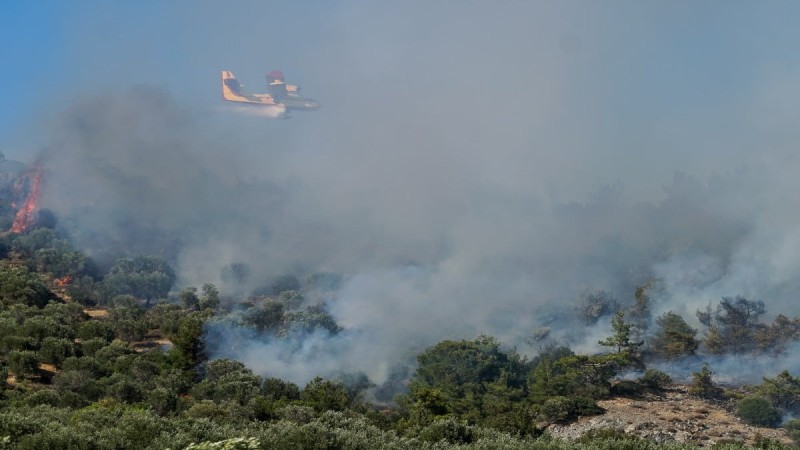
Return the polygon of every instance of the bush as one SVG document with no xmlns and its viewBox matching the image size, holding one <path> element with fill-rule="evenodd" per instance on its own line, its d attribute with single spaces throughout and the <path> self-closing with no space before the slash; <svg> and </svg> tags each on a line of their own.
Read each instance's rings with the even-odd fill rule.
<svg viewBox="0 0 800 450">
<path fill-rule="evenodd" d="M 277 409 L 276 414 L 279 418 L 298 424 L 305 424 L 311 422 L 315 416 L 315 411 L 312 407 L 299 405 L 288 405 Z"/>
<path fill-rule="evenodd" d="M 66 358 L 74 355 L 75 351 L 75 347 L 71 340 L 61 338 L 51 337 L 46 337 L 42 342 L 39 353 L 42 361 L 48 363 L 60 366 Z"/>
<path fill-rule="evenodd" d="M 612 386 L 611 390 L 611 394 L 626 397 L 637 397 L 642 395 L 645 390 L 643 385 L 637 382 L 629 380 L 622 380 Z"/>
<path fill-rule="evenodd" d="M 215 442 L 204 442 L 196 444 L 191 444 L 184 450 L 256 450 L 262 447 L 260 443 L 256 438 L 250 438 L 238 437 Z"/>
<path fill-rule="evenodd" d="M 643 439 L 633 434 L 626 433 L 622 430 L 613 428 L 599 428 L 588 430 L 579 437 L 576 442 L 584 444 L 591 444 L 598 441 L 625 441 L 640 442 L 644 443 Z"/>
<path fill-rule="evenodd" d="M 58 392 L 52 389 L 43 389 L 30 394 L 25 400 L 26 404 L 31 406 L 44 405 L 48 405 L 56 407 L 61 404 L 61 398 L 58 393 Z"/>
<path fill-rule="evenodd" d="M 737 415 L 748 424 L 756 426 L 762 426 L 774 428 L 780 424 L 782 419 L 782 413 L 767 400 L 762 397 L 749 397 L 740 401 L 737 408 Z"/>
<path fill-rule="evenodd" d="M 39 357 L 34 351 L 24 351 L 13 351 L 8 354 L 8 365 L 11 372 L 19 379 L 23 379 L 38 374 Z"/>
<path fill-rule="evenodd" d="M 788 421 L 788 422 L 784 424 L 784 428 L 785 428 L 789 437 L 793 439 L 796 445 L 800 445 L 800 420 L 796 419 L 793 419 Z"/>
<path fill-rule="evenodd" d="M 664 372 L 654 369 L 647 369 L 638 381 L 643 386 L 650 389 L 662 390 L 668 386 L 672 381 L 671 377 Z"/>
<path fill-rule="evenodd" d="M 555 397 L 551 397 L 544 401 L 539 410 L 544 419 L 553 422 L 564 422 L 574 415 L 574 406 L 568 397 L 557 396 Z"/>
<path fill-rule="evenodd" d="M 113 326 L 108 322 L 100 320 L 89 320 L 80 325 L 77 330 L 77 337 L 83 341 L 97 338 L 102 339 L 106 342 L 111 342 L 115 336 L 115 331 Z"/>
<path fill-rule="evenodd" d="M 689 393 L 694 396 L 707 399 L 720 399 L 723 395 L 723 389 L 719 387 L 713 382 L 712 375 L 713 373 L 708 365 L 709 364 L 704 364 L 700 372 L 693 373 L 693 383 L 689 389 Z"/>
<path fill-rule="evenodd" d="M 473 441 L 473 436 L 471 427 L 463 423 L 458 422 L 449 417 L 448 419 L 436 420 L 424 428 L 419 433 L 419 438 L 424 441 L 432 443 L 443 441 L 450 445 L 463 444 L 468 444 Z"/>
</svg>

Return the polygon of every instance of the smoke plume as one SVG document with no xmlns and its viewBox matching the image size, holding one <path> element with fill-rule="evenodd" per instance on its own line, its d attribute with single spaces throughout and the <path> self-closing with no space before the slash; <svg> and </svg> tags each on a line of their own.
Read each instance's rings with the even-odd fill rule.
<svg viewBox="0 0 800 450">
<path fill-rule="evenodd" d="M 302 382 L 320 373 L 360 370 L 381 382 L 395 362 L 441 339 L 491 334 L 527 353 L 526 340 L 537 327 L 549 327 L 553 338 L 590 351 L 608 327 L 580 327 L 573 317 L 580 295 L 597 290 L 611 292 L 623 306 L 632 304 L 634 287 L 654 277 L 663 278 L 668 294 L 656 303 L 654 313 L 674 310 L 692 322 L 695 310 L 726 294 L 765 300 L 769 312 L 798 315 L 798 192 L 795 120 L 800 89 L 800 70 L 732 51 L 737 44 L 715 36 L 733 36 L 744 11 L 713 22 L 687 24 L 693 49 L 720 56 L 712 66 L 688 62 L 674 31 L 693 13 L 680 6 L 664 15 L 657 5 L 625 4 L 623 16 L 590 3 L 443 4 L 342 2 L 322 5 L 300 14 L 287 5 L 268 12 L 288 19 L 263 22 L 257 13 L 218 17 L 218 5 L 199 5 L 177 35 L 167 25 L 154 24 L 159 47 L 126 24 L 120 46 L 143 58 L 146 71 L 79 34 L 74 49 L 80 60 L 104 60 L 99 76 L 114 80 L 120 89 L 79 85 L 65 110 L 52 115 L 46 126 L 44 206 L 55 210 L 79 247 L 103 262 L 130 251 L 168 256 L 180 274 L 180 286 L 216 283 L 223 292 L 246 292 L 285 272 L 302 276 L 321 271 L 343 274 L 345 283 L 327 307 L 345 331 L 333 338 L 315 335 L 302 343 L 267 341 L 216 329 L 218 356 L 235 356 L 258 370 Z M 219 69 L 232 69 L 256 93 L 259 74 L 279 67 L 324 107 L 282 122 L 216 108 Z M 251 271 L 247 287 L 233 286 L 221 276 L 224 267 L 244 263 Z M 195 31 L 210 22 L 237 32 L 211 38 Z M 98 25 L 105 29 L 116 12 L 108 6 Z M 741 57 L 750 64 L 748 76 L 736 75 Z M 168 82 L 164 74 L 174 70 L 186 83 Z M 182 54 L 180 71 L 169 50 Z"/>
</svg>

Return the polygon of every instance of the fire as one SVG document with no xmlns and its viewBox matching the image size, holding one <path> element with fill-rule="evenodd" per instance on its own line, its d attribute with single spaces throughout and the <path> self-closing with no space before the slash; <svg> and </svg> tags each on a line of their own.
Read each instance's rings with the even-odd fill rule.
<svg viewBox="0 0 800 450">
<path fill-rule="evenodd" d="M 73 280 L 73 276 L 69 275 L 67 275 L 61 278 L 57 278 L 54 280 L 54 284 L 58 287 L 64 287 L 70 284 Z"/>
<path fill-rule="evenodd" d="M 16 233 L 23 233 L 32 226 L 35 220 L 35 214 L 40 191 L 42 172 L 41 168 L 37 165 L 32 168 L 31 173 L 31 185 L 27 197 L 21 207 L 16 214 L 12 225 L 11 232 Z"/>
</svg>

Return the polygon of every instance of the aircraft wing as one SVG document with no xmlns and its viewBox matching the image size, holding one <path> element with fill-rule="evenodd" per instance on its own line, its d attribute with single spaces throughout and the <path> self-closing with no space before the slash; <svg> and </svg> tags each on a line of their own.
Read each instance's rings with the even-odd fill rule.
<svg viewBox="0 0 800 450">
<path fill-rule="evenodd" d="M 239 83 L 232 71 L 221 71 L 222 91 L 222 96 L 224 100 L 232 102 L 258 105 L 271 106 L 279 104 L 273 95 L 267 94 L 249 94 L 244 92 L 243 85 Z"/>
<path fill-rule="evenodd" d="M 283 72 L 279 70 L 275 70 L 268 73 L 266 77 L 268 93 L 279 101 L 283 99 L 288 95 L 289 95 Z"/>
</svg>

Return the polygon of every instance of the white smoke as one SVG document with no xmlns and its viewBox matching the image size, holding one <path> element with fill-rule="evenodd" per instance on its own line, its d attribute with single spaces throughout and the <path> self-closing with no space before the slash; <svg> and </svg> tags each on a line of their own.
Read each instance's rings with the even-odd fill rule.
<svg viewBox="0 0 800 450">
<path fill-rule="evenodd" d="M 98 258 L 112 259 L 111 248 L 169 255 L 180 274 L 180 286 L 214 282 L 229 293 L 219 271 L 234 262 L 251 266 L 250 290 L 283 273 L 338 272 L 346 282 L 328 308 L 347 331 L 328 343 L 317 335 L 288 358 L 283 342 L 257 340 L 228 346 L 248 365 L 301 380 L 332 369 L 362 370 L 380 382 L 393 362 L 444 338 L 470 338 L 485 332 L 517 345 L 538 326 L 551 327 L 552 337 L 590 352 L 607 323 L 588 329 L 574 318 L 574 305 L 582 292 L 605 289 L 625 306 L 631 304 L 635 287 L 653 277 L 663 278 L 669 295 L 655 305 L 655 313 L 672 310 L 693 321 L 695 310 L 723 296 L 739 295 L 764 300 L 770 313 L 798 314 L 798 223 L 796 127 L 799 70 L 738 52 L 740 8 L 712 24 L 690 25 L 692 55 L 719 55 L 714 64 L 692 63 L 677 37 L 696 16 L 694 8 L 632 5 L 607 8 L 588 3 L 468 3 L 453 8 L 427 2 L 387 4 L 344 1 L 303 9 L 247 4 L 253 13 L 220 16 L 218 6 L 199 2 L 189 17 L 177 6 L 163 6 L 164 24 L 127 24 L 114 6 L 100 7 L 91 18 L 65 17 L 74 34 L 72 61 L 94 62 L 67 93 L 69 106 L 41 129 L 48 136 L 45 205 L 55 210 L 80 246 Z M 213 114 L 221 66 L 251 76 L 278 67 L 324 107 L 286 121 L 269 121 L 243 114 Z M 92 33 L 116 27 L 123 38 L 111 45 Z M 210 23 L 231 33 L 205 33 Z M 162 87 L 129 90 L 139 82 Z M 264 24 L 263 16 L 285 18 Z"/>
</svg>

